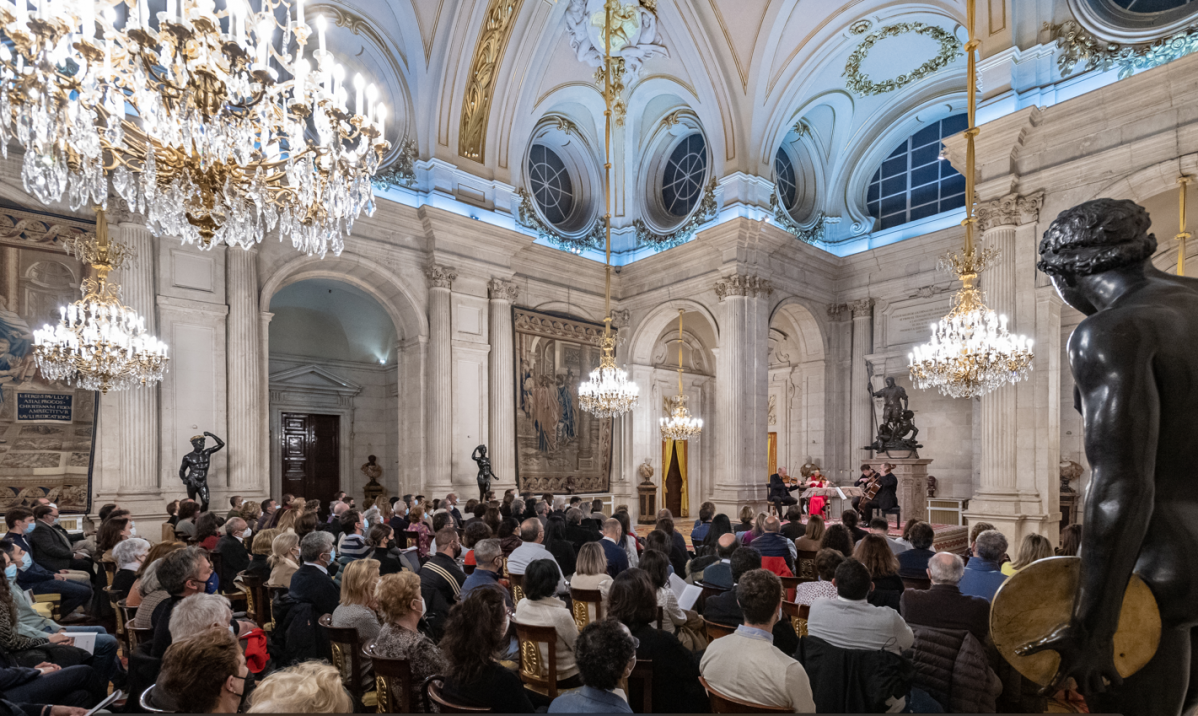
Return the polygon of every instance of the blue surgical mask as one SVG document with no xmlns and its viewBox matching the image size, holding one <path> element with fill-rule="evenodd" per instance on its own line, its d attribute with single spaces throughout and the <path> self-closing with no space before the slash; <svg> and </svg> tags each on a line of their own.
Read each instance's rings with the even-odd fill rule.
<svg viewBox="0 0 1198 716">
<path fill-rule="evenodd" d="M 31 566 L 32 562 L 31 557 L 27 551 L 23 556 L 22 564 L 20 568 L 22 571 L 27 569 Z"/>
<path fill-rule="evenodd" d="M 31 521 L 26 526 L 24 533 L 28 534 L 33 532 L 36 526 L 36 523 Z"/>
<path fill-rule="evenodd" d="M 10 580 L 14 580 L 17 575 L 17 568 L 14 564 L 10 564 L 6 567 L 5 572 L 6 578 Z"/>
</svg>

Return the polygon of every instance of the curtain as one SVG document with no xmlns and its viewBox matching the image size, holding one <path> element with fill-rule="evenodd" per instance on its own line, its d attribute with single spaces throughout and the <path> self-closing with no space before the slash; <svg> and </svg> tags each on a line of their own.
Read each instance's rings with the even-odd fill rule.
<svg viewBox="0 0 1198 716">
<path fill-rule="evenodd" d="M 661 501 L 658 507 L 659 510 L 668 507 L 668 489 L 667 480 L 674 453 L 674 439 L 664 439 L 662 443 L 662 459 L 661 463 L 662 467 L 661 478 Z"/>
<path fill-rule="evenodd" d="M 689 495 L 687 465 L 687 441 L 676 441 L 666 438 L 663 442 L 662 465 L 662 500 L 661 507 L 667 507 L 669 503 L 667 479 L 673 461 L 677 461 L 681 479 L 680 498 L 680 514 L 674 517 L 679 518 L 689 517 Z"/>
<path fill-rule="evenodd" d="M 768 466 L 766 478 L 768 483 L 769 476 L 777 472 L 777 432 L 768 432 L 767 455 L 767 466 Z"/>
<path fill-rule="evenodd" d="M 675 454 L 678 460 L 681 479 L 681 494 L 680 509 L 681 513 L 680 517 L 689 517 L 689 498 L 687 464 L 688 441 L 678 441 L 675 446 L 676 450 Z"/>
</svg>

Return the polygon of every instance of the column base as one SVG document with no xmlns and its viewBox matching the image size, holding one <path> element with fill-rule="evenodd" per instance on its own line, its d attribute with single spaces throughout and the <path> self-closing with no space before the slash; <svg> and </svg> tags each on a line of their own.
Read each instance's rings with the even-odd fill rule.
<svg viewBox="0 0 1198 716">
<path fill-rule="evenodd" d="M 1008 538 L 1008 554 L 1015 553 L 1025 536 L 1033 533 L 1045 535 L 1055 544 L 1058 534 L 1060 515 L 1050 515 L 1043 512 L 1038 496 L 1022 495 L 1017 492 L 996 492 L 989 491 L 980 493 L 969 501 L 969 507 L 963 514 L 970 526 L 983 521 L 992 524 Z"/>
<path fill-rule="evenodd" d="M 723 513 L 728 515 L 733 524 L 739 522 L 739 512 L 742 506 L 748 505 L 754 508 L 754 512 L 768 511 L 768 485 L 764 479 L 760 485 L 716 485 L 710 500 L 716 505 L 717 513 Z"/>
<path fill-rule="evenodd" d="M 880 471 L 881 464 L 886 463 L 894 466 L 892 471 L 898 478 L 897 494 L 900 510 L 901 521 L 905 524 L 906 520 L 913 519 L 924 521 L 928 520 L 927 499 L 927 488 L 928 466 L 933 460 L 914 457 L 906 458 L 873 458 L 867 461 L 874 469 Z"/>
</svg>

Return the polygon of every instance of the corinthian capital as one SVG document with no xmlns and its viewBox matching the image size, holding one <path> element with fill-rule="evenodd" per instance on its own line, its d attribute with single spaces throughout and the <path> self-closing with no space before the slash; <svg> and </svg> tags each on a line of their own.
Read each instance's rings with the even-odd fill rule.
<svg viewBox="0 0 1198 716">
<path fill-rule="evenodd" d="M 863 318 L 872 316 L 873 308 L 875 302 L 873 298 L 866 298 L 851 302 L 848 305 L 852 313 L 853 318 Z"/>
<path fill-rule="evenodd" d="M 492 279 L 488 284 L 489 295 L 492 300 L 499 300 L 513 303 L 517 300 L 519 293 L 519 287 L 513 282 L 500 279 Z"/>
<path fill-rule="evenodd" d="M 976 209 L 978 224 L 982 232 L 1001 226 L 1017 226 L 1036 222 L 1043 204 L 1044 192 L 1041 190 L 1029 195 L 1009 194 L 1001 198 L 979 203 Z"/>
<path fill-rule="evenodd" d="M 723 302 L 726 297 L 737 296 L 748 297 L 769 296 L 773 291 L 772 283 L 766 279 L 762 279 L 754 275 L 738 273 L 718 280 L 715 285 L 715 290 L 719 301 Z"/>
<path fill-rule="evenodd" d="M 430 288 L 441 288 L 452 289 L 452 283 L 457 277 L 457 273 L 453 268 L 435 264 L 431 264 L 425 268 L 425 273 L 430 282 Z"/>
</svg>

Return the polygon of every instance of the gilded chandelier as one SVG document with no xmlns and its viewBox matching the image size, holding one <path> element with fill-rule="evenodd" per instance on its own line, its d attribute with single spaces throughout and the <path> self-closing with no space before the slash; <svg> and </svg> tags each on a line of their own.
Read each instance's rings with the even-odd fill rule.
<svg viewBox="0 0 1198 716">
<path fill-rule="evenodd" d="M 63 381 L 87 390 L 109 391 L 156 384 L 163 378 L 168 361 L 166 344 L 145 332 L 145 320 L 132 309 L 120 304 L 120 286 L 106 282 L 108 274 L 125 263 L 129 256 L 123 246 L 109 241 L 104 211 L 98 210 L 94 242 L 89 236 L 68 241 L 66 250 L 93 267 L 93 277 L 84 280 L 81 288 L 84 295 L 82 299 L 60 309 L 61 317 L 57 325 L 34 331 L 34 355 L 42 375 L 49 381 Z"/>
<path fill-rule="evenodd" d="M 591 372 L 587 381 L 579 385 L 579 404 L 582 409 L 600 418 L 617 417 L 631 409 L 639 399 L 639 387 L 627 377 L 627 373 L 615 365 L 615 338 L 611 332 L 611 183 L 611 157 L 613 106 L 616 100 L 617 90 L 612 80 L 616 61 L 612 56 L 614 29 L 622 7 L 619 0 L 606 0 L 604 7 L 605 19 L 603 30 L 605 49 L 604 65 L 605 133 L 605 151 L 606 155 L 604 183 L 605 193 L 605 326 L 602 341 L 602 355 L 599 367 Z"/>
<path fill-rule="evenodd" d="M 954 272 L 963 285 L 953 299 L 953 308 L 947 316 L 932 326 L 931 342 L 916 347 L 909 356 L 911 381 L 920 389 L 935 387 L 944 395 L 955 398 L 982 396 L 1008 383 L 1014 383 L 1027 377 L 1033 363 L 1032 341 L 1024 336 L 1008 334 L 1006 316 L 999 316 L 984 305 L 981 293 L 974 285 L 980 272 L 997 256 L 990 249 L 979 253 L 974 244 L 975 214 L 975 136 L 979 133 L 976 124 L 976 51 L 981 42 L 974 38 L 975 1 L 967 2 L 969 40 L 965 45 L 968 61 L 968 115 L 969 127 L 966 131 L 966 185 L 967 217 L 962 223 L 965 228 L 964 250 L 961 255 L 951 254 L 941 259 L 941 268 Z"/>
<path fill-rule="evenodd" d="M 702 420 L 691 416 L 686 406 L 688 398 L 683 391 L 682 343 L 683 339 L 683 310 L 679 308 L 679 366 L 677 370 L 678 374 L 678 395 L 671 399 L 672 408 L 670 417 L 659 419 L 661 435 L 663 439 L 687 440 L 698 435 L 702 430 Z"/>
<path fill-rule="evenodd" d="M 288 0 L 260 0 L 254 13 L 248 0 L 231 0 L 218 12 L 212 0 L 165 0 L 166 10 L 151 17 L 145 0 L 39 0 L 33 12 L 24 0 L 0 1 L 0 23 L 11 43 L 0 48 L 0 144 L 6 157 L 8 140 L 14 136 L 25 150 L 22 176 L 26 190 L 44 203 L 58 202 L 65 193 L 73 210 L 90 203 L 106 207 L 108 184 L 135 211 L 146 215 L 150 230 L 209 248 L 214 242 L 249 248 L 275 227 L 305 254 L 339 253 L 357 215 L 374 209 L 371 180 L 388 145 L 382 137 L 386 110 L 359 74 L 353 81 L 354 102 L 351 113 L 345 70 L 325 48 L 323 17 L 318 19 L 318 50 L 307 51 L 311 30 L 305 22 L 302 0 L 294 5 Z"/>
</svg>

